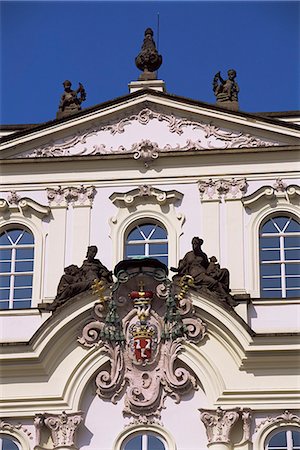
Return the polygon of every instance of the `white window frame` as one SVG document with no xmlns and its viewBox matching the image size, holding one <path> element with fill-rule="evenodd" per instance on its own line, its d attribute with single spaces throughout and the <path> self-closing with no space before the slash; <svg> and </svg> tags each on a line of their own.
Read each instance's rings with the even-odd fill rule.
<svg viewBox="0 0 300 450">
<path fill-rule="evenodd" d="M 270 207 L 270 205 L 266 205 L 257 211 L 252 213 L 252 216 L 245 228 L 245 242 L 247 243 L 245 257 L 247 279 L 246 282 L 246 289 L 252 298 L 260 298 L 260 266 L 259 243 L 259 236 L 261 224 L 265 222 L 268 217 L 291 215 L 297 220 L 299 220 L 300 214 L 300 208 L 295 205 L 286 203 L 279 203 L 275 210 Z M 279 297 L 276 301 L 281 301 Z"/>
<path fill-rule="evenodd" d="M 23 231 L 18 238 L 13 244 L 2 246 L 0 244 L 0 247 L 5 250 L 10 248 L 11 252 L 11 259 L 6 261 L 10 263 L 10 271 L 6 273 L 2 272 L 0 276 L 5 276 L 9 277 L 9 300 L 8 298 L 9 305 L 9 309 L 19 309 L 13 307 L 14 300 L 18 304 L 18 300 L 14 298 L 15 280 L 17 276 L 26 275 L 31 275 L 33 281 L 34 269 L 35 243 L 31 244 L 19 244 L 19 242 L 25 232 L 30 233 L 34 242 L 34 236 L 29 229 L 23 226 L 16 227 L 7 227 L 1 230 L 0 229 L 0 234 L 5 233 L 9 234 L 9 231 L 14 230 L 18 230 Z M 33 271 L 16 272 L 15 268 L 16 260 L 16 253 L 18 249 L 25 249 L 23 248 L 33 249 Z M 23 286 L 23 288 L 33 288 L 33 282 L 28 286 Z M 32 296 L 31 294 L 30 303 L 32 306 Z M 10 242 L 10 238 L 8 235 L 8 239 Z M 17 288 L 22 288 L 21 286 Z"/>
<path fill-rule="evenodd" d="M 23 217 L 17 214 L 11 214 L 9 220 L 5 220 L 0 221 L 0 232 L 15 228 L 15 229 L 22 228 L 28 229 L 29 232 L 32 233 L 34 240 L 34 268 L 32 288 L 32 296 L 31 309 L 37 307 L 38 303 L 40 303 L 42 299 L 43 273 L 43 264 L 42 264 L 44 252 L 45 240 L 45 236 L 42 232 L 41 227 L 34 223 L 34 221 L 30 221 Z M 18 309 L 10 309 L 10 311 L 14 311 L 18 312 Z M 38 218 L 37 220 L 39 223 L 40 221 Z"/>
<path fill-rule="evenodd" d="M 158 424 L 144 426 L 142 425 L 133 425 L 125 428 L 117 437 L 112 450 L 124 450 L 126 444 L 133 438 L 139 435 L 152 435 L 158 438 L 162 441 L 165 446 L 165 450 L 178 450 L 174 439 L 168 431 L 164 428 Z M 148 450 L 146 449 L 143 446 L 143 450 Z M 143 440 L 146 442 L 146 439 Z"/>
<path fill-rule="evenodd" d="M 271 433 L 270 434 L 266 440 L 265 450 L 272 450 L 277 447 L 269 447 L 270 440 L 277 434 L 282 432 L 286 433 L 287 437 L 287 445 L 286 447 L 282 447 L 282 450 L 294 450 L 292 439 L 292 431 L 296 431 L 296 432 L 300 433 L 300 429 L 296 429 L 292 427 L 286 427 L 282 428 L 278 428 L 276 429 Z M 298 446 L 297 450 L 300 449 L 300 446 Z M 279 448 L 278 445 L 277 448 Z"/>
<path fill-rule="evenodd" d="M 168 253 L 159 256 L 166 256 L 168 259 L 169 249 L 169 241 L 167 231 L 161 223 L 157 221 L 156 222 L 145 219 L 145 221 L 139 222 L 131 225 L 125 234 L 124 249 L 124 259 L 125 257 L 125 250 L 127 245 L 131 246 L 138 245 L 144 245 L 144 257 L 146 258 L 151 257 L 156 258 L 158 257 L 150 255 L 149 248 L 150 244 L 167 244 L 168 248 Z M 148 237 L 145 236 L 141 229 L 139 231 L 143 239 L 138 240 L 134 240 L 128 241 L 128 236 L 133 230 L 147 224 L 153 225 L 153 229 Z M 163 239 L 152 239 L 151 237 L 154 232 L 157 226 L 163 229 L 166 233 L 167 237 Z M 141 257 L 143 255 L 137 255 L 137 257 Z"/>
<path fill-rule="evenodd" d="M 277 213 L 279 214 L 269 216 L 262 222 L 260 226 L 260 230 L 268 221 L 273 221 L 274 226 L 278 232 L 266 233 L 261 233 L 260 231 L 259 237 L 268 237 L 273 236 L 279 238 L 279 251 L 280 255 L 278 260 L 273 260 L 265 261 L 260 259 L 260 265 L 265 264 L 280 265 L 280 275 L 269 276 L 272 278 L 280 278 L 281 282 L 281 288 L 266 288 L 263 290 L 281 291 L 281 298 L 287 298 L 287 290 L 293 290 L 286 287 L 286 279 L 290 276 L 286 274 L 286 264 L 299 263 L 299 260 L 286 260 L 285 255 L 284 237 L 290 237 L 299 236 L 300 239 L 300 233 L 294 232 L 287 232 L 285 231 L 288 226 L 290 222 L 288 220 L 287 222 L 282 230 L 279 229 L 277 225 L 273 220 L 279 217 L 283 217 L 287 219 L 294 220 L 299 223 L 299 219 L 297 219 L 293 214 L 281 213 Z M 259 250 L 261 250 L 260 243 L 259 245 Z M 295 290 L 300 288 L 295 288 Z M 297 277 L 296 275 L 293 277 Z"/>
</svg>

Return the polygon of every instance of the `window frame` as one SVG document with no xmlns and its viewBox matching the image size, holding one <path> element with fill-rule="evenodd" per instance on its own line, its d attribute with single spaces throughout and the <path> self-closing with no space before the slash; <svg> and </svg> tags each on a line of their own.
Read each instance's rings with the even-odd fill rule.
<svg viewBox="0 0 300 450">
<path fill-rule="evenodd" d="M 276 210 L 272 210 L 269 204 L 265 205 L 258 210 L 252 210 L 249 218 L 249 222 L 245 224 L 244 237 L 246 243 L 245 262 L 246 285 L 246 289 L 252 298 L 260 298 L 260 255 L 259 236 L 261 224 L 270 218 L 276 216 L 290 215 L 294 218 L 299 221 L 300 213 L 300 208 L 293 204 L 280 202 Z M 278 298 L 273 300 L 277 303 L 283 301 L 285 304 L 289 299 Z M 271 301 L 273 299 L 263 298 L 262 300 Z"/>
<path fill-rule="evenodd" d="M 164 450 L 168 450 L 166 441 L 159 435 L 156 433 L 150 432 L 143 431 L 145 432 L 134 433 L 126 438 L 122 444 L 121 449 L 121 450 L 125 450 L 126 445 L 133 439 L 136 437 L 141 436 L 142 438 L 142 445 L 140 449 L 141 450 L 148 450 L 148 444 L 149 444 L 148 440 L 148 436 L 152 436 L 156 438 L 161 441 L 164 446 Z"/>
<path fill-rule="evenodd" d="M 17 229 L 24 228 L 30 232 L 33 236 L 34 242 L 34 265 L 32 285 L 32 292 L 31 307 L 23 309 L 12 308 L 0 310 L 0 314 L 7 311 L 14 312 L 29 310 L 36 308 L 38 304 L 42 301 L 43 283 L 44 280 L 43 275 L 43 266 L 42 262 L 44 253 L 45 241 L 45 236 L 40 228 L 32 221 L 30 221 L 25 218 L 20 216 L 16 213 L 11 214 L 10 220 L 0 220 L 0 233 L 12 229 Z"/>
<path fill-rule="evenodd" d="M 300 428 L 286 425 L 287 426 L 280 426 L 276 428 L 269 433 L 265 440 L 265 443 L 264 450 L 272 450 L 272 446 L 270 449 L 269 446 L 270 442 L 273 437 L 277 434 L 283 432 L 287 434 L 287 433 L 291 433 L 294 431 L 299 433 L 300 435 Z M 289 447 L 289 443 L 287 439 L 287 444 L 286 448 L 282 447 L 282 450 L 293 450 L 294 448 L 293 446 Z M 297 447 L 299 448 L 294 450 L 296 450 L 300 449 L 300 446 Z"/>
<path fill-rule="evenodd" d="M 32 307 L 33 276 L 34 274 L 35 248 L 36 247 L 33 234 L 27 227 L 21 226 L 16 227 L 10 227 L 0 230 L 0 235 L 7 233 L 14 230 L 21 232 L 19 237 L 15 241 L 13 244 L 5 245 L 0 244 L 1 250 L 11 250 L 11 256 L 9 260 L 6 261 L 10 263 L 10 270 L 7 272 L 1 272 L 0 276 L 4 276 L 9 278 L 9 286 L 5 288 L 9 290 L 9 299 L 8 297 L 9 308 L 0 308 L 0 310 L 15 309 L 27 309 Z M 16 263 L 22 261 L 17 259 L 17 254 L 18 250 L 23 250 L 28 249 L 33 250 L 33 258 L 27 261 L 33 261 L 32 270 L 26 270 L 20 271 L 16 270 Z M 31 289 L 31 297 L 26 300 L 30 302 L 30 306 L 25 308 L 14 307 L 14 303 L 18 303 L 26 299 L 20 300 L 14 297 L 14 291 L 20 289 L 25 289 L 27 288 Z M 15 283 L 18 276 L 27 276 L 25 275 L 31 276 L 32 280 L 29 286 L 19 286 Z M 19 244 L 19 242 L 22 238 L 22 235 L 26 232 L 32 236 L 33 242 L 32 244 Z M 5 301 L 1 301 L 1 303 Z"/>
<path fill-rule="evenodd" d="M 144 245 L 144 255 L 137 255 L 137 258 L 143 258 L 141 257 L 149 258 L 154 257 L 152 258 L 160 259 L 156 256 L 150 254 L 149 247 L 152 244 L 167 244 L 167 253 L 160 256 L 167 257 L 168 263 L 166 264 L 168 267 L 169 261 L 169 242 L 168 231 L 160 221 L 149 220 L 148 218 L 144 218 L 143 220 L 136 222 L 130 224 L 126 231 L 124 235 L 123 252 L 123 259 L 133 259 L 126 256 L 127 251 L 126 250 L 127 245 L 131 246 L 138 245 Z M 164 230 L 166 234 L 166 238 L 158 239 L 151 239 L 151 235 L 156 231 L 152 231 L 149 239 L 149 236 L 139 240 L 133 240 L 128 243 L 128 238 L 131 232 L 144 225 L 150 225 L 154 227 L 159 227 Z M 141 235 L 144 234 L 140 231 Z"/>
<path fill-rule="evenodd" d="M 163 443 L 165 447 L 165 450 L 178 450 L 174 439 L 169 432 L 165 428 L 158 424 L 153 424 L 151 425 L 130 425 L 120 432 L 115 441 L 113 448 L 115 450 L 124 450 L 126 444 L 133 438 L 139 435 L 143 435 L 144 434 L 148 435 L 152 435 L 160 439 Z"/>
<path fill-rule="evenodd" d="M 294 214 L 290 214 L 277 212 L 277 213 L 266 217 L 261 223 L 259 229 L 259 261 L 260 283 L 260 297 L 266 299 L 270 298 L 279 299 L 288 299 L 292 297 L 299 297 L 297 296 L 287 296 L 287 291 L 297 290 L 295 289 L 287 287 L 287 278 L 300 278 L 296 275 L 287 275 L 286 272 L 287 265 L 300 264 L 300 259 L 296 260 L 286 260 L 285 251 L 290 248 L 285 246 L 285 238 L 299 236 L 300 240 L 300 232 L 293 232 L 285 231 L 291 220 L 293 220 L 300 225 L 300 220 Z M 274 236 L 279 242 L 279 258 L 272 260 L 263 260 L 261 257 L 261 252 L 266 251 L 261 244 L 261 238 L 271 239 Z M 263 288 L 262 285 L 262 280 L 263 276 L 261 272 L 263 265 L 272 265 L 275 269 L 276 265 L 279 269 L 280 275 L 275 275 L 265 276 L 265 278 L 274 279 L 279 279 L 281 287 Z M 262 228 L 269 222 L 273 222 L 273 225 L 277 232 L 263 233 Z M 272 221 L 277 218 L 284 218 L 288 220 L 285 225 L 280 231 L 277 225 Z M 281 296 L 277 297 L 270 297 L 262 295 L 264 291 L 277 291 L 281 293 Z"/>
</svg>

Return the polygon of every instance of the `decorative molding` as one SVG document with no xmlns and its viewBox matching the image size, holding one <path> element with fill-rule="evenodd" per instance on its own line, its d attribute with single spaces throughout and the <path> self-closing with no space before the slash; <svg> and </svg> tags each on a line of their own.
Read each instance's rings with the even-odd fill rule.
<svg viewBox="0 0 300 450">
<path fill-rule="evenodd" d="M 67 413 L 64 411 L 58 415 L 45 413 L 36 415 L 34 420 L 34 424 L 36 429 L 37 439 L 37 445 L 40 445 L 40 431 L 43 426 L 46 426 L 50 430 L 54 448 L 69 447 L 76 448 L 74 442 L 75 433 L 78 427 L 83 419 L 83 412 Z"/>
<path fill-rule="evenodd" d="M 151 424 L 160 418 L 161 411 L 164 406 L 165 398 L 169 395 L 178 403 L 183 395 L 197 388 L 196 377 L 181 365 L 178 357 L 183 350 L 185 342 L 199 343 L 204 337 L 206 332 L 206 325 L 195 314 L 191 301 L 185 297 L 189 287 L 183 281 L 180 293 L 173 295 L 171 284 L 166 275 L 166 267 L 156 260 L 144 259 L 140 260 L 124 261 L 119 263 L 115 270 L 117 281 L 112 287 L 109 295 L 103 296 L 102 290 L 92 313 L 95 319 L 85 326 L 78 341 L 85 347 L 101 346 L 103 351 L 109 357 L 110 367 L 99 372 L 96 378 L 97 393 L 101 398 L 108 399 L 115 405 L 125 392 L 123 414 L 130 417 L 133 423 Z M 137 290 L 132 290 L 135 285 Z"/>
<path fill-rule="evenodd" d="M 68 204 L 86 206 L 91 206 L 97 191 L 94 186 L 86 186 L 81 185 L 80 187 L 67 187 L 63 188 L 59 185 L 57 189 L 49 188 L 47 190 L 47 195 L 50 206 L 67 206 Z"/>
<path fill-rule="evenodd" d="M 254 433 L 256 433 L 263 428 L 269 425 L 274 424 L 280 424 L 278 423 L 289 424 L 293 423 L 300 426 L 300 417 L 287 410 L 282 414 L 280 415 L 275 417 L 271 417 L 269 416 L 257 425 L 254 431 Z"/>
<path fill-rule="evenodd" d="M 183 194 L 175 190 L 169 191 L 163 191 L 154 187 L 151 185 L 139 185 L 138 188 L 132 190 L 126 193 L 115 193 L 111 194 L 109 198 L 115 206 L 120 207 L 127 207 L 133 206 L 144 201 L 145 197 L 148 201 L 153 199 L 157 204 L 162 205 L 169 204 L 174 204 L 182 200 Z"/>
<path fill-rule="evenodd" d="M 243 197 L 247 191 L 248 185 L 246 178 L 238 179 L 233 178 L 229 179 L 218 179 L 214 180 L 211 178 L 207 180 L 199 180 L 198 184 L 201 200 L 212 200 L 231 199 L 239 199 Z"/>
<path fill-rule="evenodd" d="M 34 439 L 33 438 L 32 433 L 23 425 L 19 423 L 17 424 L 12 424 L 3 420 L 0 419 L 0 431 L 5 432 L 11 433 L 20 431 L 27 435 L 30 440 Z"/>
<path fill-rule="evenodd" d="M 51 209 L 47 206 L 42 205 L 37 202 L 36 201 L 26 197 L 21 197 L 13 190 L 8 194 L 7 199 L 0 199 L 0 211 L 5 212 L 3 213 L 18 211 L 25 215 L 27 210 L 30 210 L 41 217 L 47 217 L 50 213 Z"/>
<path fill-rule="evenodd" d="M 287 186 L 282 180 L 281 178 L 278 178 L 275 183 L 271 186 L 264 186 L 260 188 L 256 191 L 250 195 L 243 198 L 242 201 L 245 207 L 252 209 L 250 210 L 260 208 L 262 204 L 273 203 L 277 203 L 281 201 L 288 203 L 293 203 L 300 195 L 300 187 L 296 185 L 291 185 Z"/>
<path fill-rule="evenodd" d="M 156 143 L 152 143 L 151 141 L 147 140 L 143 140 L 139 143 L 135 144 L 133 144 L 132 149 L 134 152 L 133 158 L 137 160 L 140 159 L 144 162 L 145 167 L 149 167 L 152 160 L 153 160 L 157 159 L 159 155 L 159 151 L 158 144 Z"/>
<path fill-rule="evenodd" d="M 206 428 L 206 431 L 209 444 L 216 443 L 230 443 L 230 433 L 234 425 L 238 420 L 240 416 L 238 409 L 228 410 L 223 410 L 219 407 L 215 410 L 211 410 L 199 409 L 200 413 L 201 411 L 200 417 Z"/>
<path fill-rule="evenodd" d="M 153 111 L 148 108 L 144 108 L 138 114 L 134 114 L 112 123 L 108 123 L 104 125 L 92 126 L 77 132 L 73 135 L 56 141 L 52 140 L 47 144 L 17 156 L 19 159 L 24 157 L 31 158 L 72 156 L 132 153 L 137 152 L 136 147 L 141 144 L 133 144 L 131 148 L 127 149 L 122 146 L 116 148 L 108 147 L 104 144 L 93 145 L 92 148 L 87 147 L 76 150 L 74 146 L 87 144 L 88 139 L 100 132 L 107 132 L 113 136 L 124 133 L 125 128 L 129 126 L 135 121 L 142 125 L 147 125 L 150 121 L 155 119 L 161 122 L 166 122 L 170 133 L 174 133 L 179 136 L 183 135 L 187 127 L 193 131 L 202 131 L 202 140 L 198 139 L 193 140 L 190 138 L 186 139 L 185 145 L 179 144 L 172 146 L 168 144 L 160 149 L 155 149 L 155 152 L 181 151 L 192 150 L 215 149 L 240 148 L 267 147 L 280 145 L 280 142 L 265 140 L 247 133 L 239 132 L 221 128 L 211 123 L 206 123 L 202 121 L 192 121 L 174 116 L 174 115 L 163 114 Z"/>
</svg>

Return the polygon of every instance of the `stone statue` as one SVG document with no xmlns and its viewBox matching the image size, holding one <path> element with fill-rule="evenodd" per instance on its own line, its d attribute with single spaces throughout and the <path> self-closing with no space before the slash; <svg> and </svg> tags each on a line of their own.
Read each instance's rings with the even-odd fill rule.
<svg viewBox="0 0 300 450">
<path fill-rule="evenodd" d="M 238 99 L 239 87 L 235 80 L 236 76 L 236 72 L 233 68 L 227 71 L 229 79 L 225 80 L 221 77 L 220 71 L 215 76 L 213 82 L 213 90 L 217 101 L 217 105 L 229 108 L 233 110 L 238 110 Z"/>
<path fill-rule="evenodd" d="M 64 93 L 62 94 L 56 118 L 58 119 L 69 115 L 77 112 L 81 110 L 81 103 L 86 100 L 86 93 L 84 87 L 80 82 L 77 91 L 71 89 L 72 84 L 68 79 L 63 83 L 64 89 Z M 80 94 L 80 96 L 77 95 Z"/>
<path fill-rule="evenodd" d="M 217 259 L 213 256 L 209 261 L 207 256 L 202 249 L 203 240 L 198 237 L 194 237 L 192 240 L 192 251 L 189 251 L 179 263 L 178 268 L 172 268 L 170 269 L 178 273 L 172 278 L 176 284 L 184 275 L 189 275 L 193 277 L 194 281 L 194 287 L 200 290 L 204 287 L 216 294 L 220 300 L 232 306 L 236 306 L 236 303 L 229 293 L 230 292 L 229 285 L 229 273 L 227 269 L 221 268 L 219 264 L 217 264 Z"/>
<path fill-rule="evenodd" d="M 150 27 L 145 30 L 145 35 L 141 51 L 135 59 L 135 63 L 138 68 L 143 72 L 138 79 L 143 81 L 156 79 L 156 70 L 158 70 L 162 63 L 162 56 L 158 54 L 155 43 L 153 37 L 153 31 Z"/>
<path fill-rule="evenodd" d="M 64 274 L 61 278 L 57 290 L 57 294 L 52 304 L 48 308 L 48 310 L 54 310 L 61 305 L 67 300 L 82 292 L 89 290 L 96 280 L 104 280 L 107 284 L 111 284 L 113 280 L 112 277 L 112 272 L 107 269 L 99 260 L 95 258 L 98 250 L 96 246 L 89 246 L 87 252 L 86 258 L 80 268 L 76 265 L 70 265 L 64 269 Z"/>
</svg>

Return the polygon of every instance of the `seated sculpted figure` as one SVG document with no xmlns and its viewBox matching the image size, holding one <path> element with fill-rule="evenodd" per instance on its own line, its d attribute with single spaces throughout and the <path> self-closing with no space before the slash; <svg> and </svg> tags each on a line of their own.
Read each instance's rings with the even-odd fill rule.
<svg viewBox="0 0 300 450">
<path fill-rule="evenodd" d="M 194 281 L 194 285 L 196 289 L 200 289 L 201 287 L 205 287 L 210 291 L 217 293 L 222 300 L 232 305 L 236 305 L 233 299 L 229 294 L 229 273 L 227 269 L 221 269 L 218 263 L 216 265 L 216 258 L 212 257 L 209 262 L 207 255 L 203 251 L 201 247 L 204 241 L 198 237 L 194 237 L 192 240 L 192 251 L 187 252 L 183 259 L 179 261 L 178 269 L 171 269 L 177 272 L 177 275 L 173 278 L 176 283 L 183 275 L 189 275 L 193 277 Z"/>
<path fill-rule="evenodd" d="M 94 259 L 97 253 L 97 246 L 89 246 L 86 257 L 80 269 L 77 265 L 70 265 L 64 269 L 65 273 L 61 278 L 58 286 L 57 293 L 54 302 L 47 308 L 50 310 L 54 310 L 67 300 L 82 292 L 86 291 L 91 288 L 95 281 L 101 279 L 110 284 L 112 281 L 112 272 L 107 269 L 98 259 Z"/>
<path fill-rule="evenodd" d="M 218 103 L 230 101 L 233 102 L 237 102 L 238 100 L 239 87 L 235 80 L 236 76 L 236 72 L 233 68 L 228 71 L 228 79 L 224 80 L 221 75 L 219 71 L 215 76 L 213 82 L 213 89 Z"/>
</svg>

